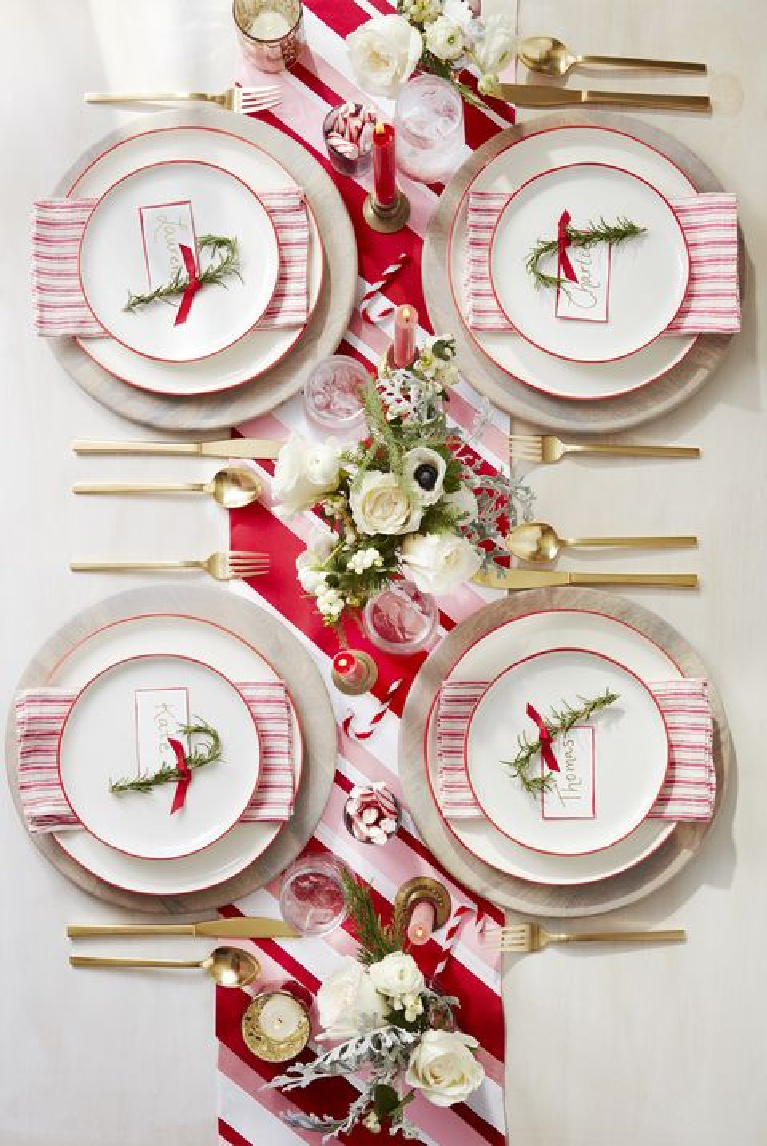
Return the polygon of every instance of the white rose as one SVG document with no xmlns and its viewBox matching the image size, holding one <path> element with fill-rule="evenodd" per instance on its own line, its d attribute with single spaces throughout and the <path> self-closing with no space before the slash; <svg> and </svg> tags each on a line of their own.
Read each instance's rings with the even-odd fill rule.
<svg viewBox="0 0 767 1146">
<path fill-rule="evenodd" d="M 428 1100 L 438 1106 L 447 1107 L 464 1100 L 480 1086 L 484 1078 L 485 1071 L 472 1052 L 479 1045 L 476 1039 L 461 1033 L 438 1030 L 427 1030 L 411 1055 L 405 1078 L 409 1085 L 421 1091 Z"/>
<path fill-rule="evenodd" d="M 465 39 L 469 39 L 473 38 L 475 21 L 473 13 L 466 0 L 445 0 L 443 10 L 444 14 L 449 20 L 460 28 Z"/>
<path fill-rule="evenodd" d="M 384 1025 L 386 1008 L 384 999 L 376 990 L 368 972 L 355 957 L 348 956 L 340 967 L 331 974 L 320 986 L 317 996 L 320 1023 L 324 1029 L 321 1039 L 347 1039 Z"/>
<path fill-rule="evenodd" d="M 425 40 L 427 49 L 442 61 L 455 61 L 464 51 L 464 40 L 461 28 L 443 15 L 425 27 Z"/>
<path fill-rule="evenodd" d="M 339 449 L 332 439 L 326 442 L 307 441 L 299 433 L 293 433 L 281 448 L 276 464 L 272 488 L 275 503 L 275 512 L 280 516 L 290 516 L 302 510 L 310 508 L 325 494 L 337 489 L 339 478 Z"/>
<path fill-rule="evenodd" d="M 417 447 L 408 451 L 403 458 L 403 471 L 406 478 L 412 485 L 416 499 L 420 505 L 427 506 L 434 504 L 442 496 L 444 479 L 446 471 L 446 463 L 443 457 L 435 451 L 426 447 Z M 429 467 L 435 471 L 434 485 L 430 488 L 424 488 L 418 482 L 415 475 L 417 470 L 424 465 Z"/>
<path fill-rule="evenodd" d="M 408 1004 L 416 999 L 425 986 L 424 976 L 412 956 L 401 952 L 393 952 L 370 966 L 370 977 L 373 984 L 380 993 L 398 1001 L 408 1000 Z"/>
<path fill-rule="evenodd" d="M 412 74 L 420 58 L 423 46 L 421 35 L 403 16 L 395 14 L 372 18 L 347 37 L 347 47 L 352 68 L 360 85 L 372 94 L 393 98 L 401 86 Z"/>
<path fill-rule="evenodd" d="M 476 496 L 467 486 L 461 485 L 458 490 L 444 497 L 443 504 L 461 516 L 461 525 L 477 520 L 479 510 Z"/>
<path fill-rule="evenodd" d="M 476 548 L 464 537 L 454 533 L 421 535 L 405 538 L 402 549 L 402 561 L 417 587 L 425 592 L 438 593 L 448 592 L 473 576 L 481 567 L 482 559 Z"/>
<path fill-rule="evenodd" d="M 296 562 L 297 577 L 303 590 L 309 594 L 316 595 L 324 586 L 327 574 L 317 567 L 322 565 L 333 550 L 336 542 L 334 538 L 322 536 L 318 538 L 297 557 Z"/>
<path fill-rule="evenodd" d="M 367 471 L 352 489 L 350 496 L 350 507 L 355 524 L 360 532 L 369 535 L 381 534 L 390 535 L 400 535 L 417 530 L 421 521 L 422 509 L 412 506 L 408 494 L 394 474 L 378 471 Z"/>
<path fill-rule="evenodd" d="M 483 19 L 481 35 L 475 44 L 473 50 L 473 56 L 478 67 L 483 74 L 497 75 L 513 58 L 515 47 L 514 24 L 503 14 L 495 14 Z"/>
</svg>

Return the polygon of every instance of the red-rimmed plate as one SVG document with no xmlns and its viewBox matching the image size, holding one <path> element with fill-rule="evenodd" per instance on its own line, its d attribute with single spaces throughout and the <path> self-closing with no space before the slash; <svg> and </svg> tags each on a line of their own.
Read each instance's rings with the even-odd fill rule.
<svg viewBox="0 0 767 1146">
<path fill-rule="evenodd" d="M 574 647 L 544 650 L 524 657 L 498 674 L 480 698 L 467 725 L 463 755 L 471 789 L 486 818 L 514 843 L 540 852 L 569 857 L 591 853 L 613 846 L 637 827 L 648 815 L 660 790 L 668 767 L 669 751 L 666 726 L 656 699 L 637 675 L 613 659 L 592 651 Z M 503 762 L 513 757 L 522 736 L 534 741 L 539 730 L 525 711 L 528 704 L 544 721 L 553 710 L 604 694 L 608 689 L 618 700 L 552 743 L 560 771 L 551 773 L 548 791 L 531 796 Z M 537 756 L 534 766 L 540 770 L 543 762 Z"/>
</svg>

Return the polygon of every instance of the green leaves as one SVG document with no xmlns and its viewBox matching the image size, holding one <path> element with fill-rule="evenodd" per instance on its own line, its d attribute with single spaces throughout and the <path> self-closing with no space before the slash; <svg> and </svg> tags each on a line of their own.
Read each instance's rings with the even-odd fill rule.
<svg viewBox="0 0 767 1146">
<path fill-rule="evenodd" d="M 239 250 L 237 239 L 223 236 L 203 235 L 198 239 L 197 246 L 201 256 L 203 250 L 208 250 L 213 258 L 220 254 L 219 262 L 211 262 L 198 272 L 198 281 L 203 285 L 213 284 L 226 286 L 224 279 L 231 274 L 240 278 Z M 135 294 L 129 291 L 128 301 L 123 310 L 131 312 L 157 301 L 167 301 L 171 298 L 183 294 L 190 282 L 185 272 L 179 269 L 169 282 L 145 294 Z"/>
<path fill-rule="evenodd" d="M 646 232 L 646 228 L 638 225 L 624 217 L 619 217 L 615 223 L 611 224 L 600 218 L 598 222 L 590 222 L 587 228 L 580 230 L 568 226 L 566 230 L 569 246 L 584 249 L 603 241 L 612 246 L 616 246 L 623 242 L 637 237 Z M 558 253 L 558 238 L 547 240 L 539 240 L 529 253 L 525 261 L 526 270 L 531 274 L 538 289 L 545 288 L 566 287 L 567 281 L 558 275 L 552 275 L 540 270 L 539 263 L 544 257 Z"/>
<path fill-rule="evenodd" d="M 197 716 L 194 723 L 180 727 L 179 731 L 184 735 L 205 737 L 208 742 L 206 746 L 195 745 L 191 754 L 186 757 L 187 766 L 192 770 L 220 760 L 222 755 L 221 741 L 218 731 Z M 136 778 L 125 777 L 116 781 L 110 781 L 109 792 L 120 793 L 129 791 L 146 792 L 157 786 L 173 782 L 181 778 L 181 773 L 178 768 L 164 766 L 154 773 Z"/>
</svg>

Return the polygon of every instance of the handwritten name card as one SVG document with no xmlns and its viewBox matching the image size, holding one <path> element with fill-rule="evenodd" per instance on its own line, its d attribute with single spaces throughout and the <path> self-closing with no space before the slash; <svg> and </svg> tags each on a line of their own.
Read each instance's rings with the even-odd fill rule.
<svg viewBox="0 0 767 1146">
<path fill-rule="evenodd" d="M 149 288 L 153 289 L 169 282 L 179 272 L 186 274 L 180 250 L 180 244 L 186 245 L 196 252 L 196 240 L 191 203 L 187 200 L 139 207 L 141 231 Z"/>
<path fill-rule="evenodd" d="M 595 729 L 589 725 L 577 725 L 554 741 L 553 750 L 560 768 L 559 773 L 550 772 L 551 782 L 542 794 L 542 818 L 547 819 L 591 819 L 596 817 L 595 766 Z"/>
<path fill-rule="evenodd" d="M 563 319 L 602 322 L 608 321 L 611 248 L 608 243 L 600 242 L 590 247 L 580 248 L 568 247 L 568 257 L 577 278 L 577 282 L 563 281 L 557 289 L 555 309 L 556 316 Z"/>
<path fill-rule="evenodd" d="M 137 764 L 137 778 L 155 772 L 164 767 L 176 768 L 176 756 L 168 741 L 171 737 L 185 742 L 187 737 L 179 730 L 190 722 L 188 689 L 182 687 L 137 690 L 135 695 Z"/>
</svg>

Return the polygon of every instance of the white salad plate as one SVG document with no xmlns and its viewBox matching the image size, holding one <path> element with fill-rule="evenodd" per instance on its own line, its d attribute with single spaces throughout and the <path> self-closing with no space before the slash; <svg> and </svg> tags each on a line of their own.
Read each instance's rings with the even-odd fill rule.
<svg viewBox="0 0 767 1146">
<path fill-rule="evenodd" d="M 615 166 L 592 162 L 569 165 L 533 176 L 512 195 L 498 217 L 490 246 L 490 273 L 497 302 L 517 333 L 542 351 L 564 359 L 585 363 L 610 362 L 634 353 L 653 342 L 668 327 L 682 304 L 689 277 L 689 253 L 682 227 L 667 199 L 642 178 Z M 581 231 L 602 220 L 612 223 L 625 218 L 646 229 L 643 234 L 610 249 L 601 243 L 590 250 L 590 269 L 580 262 L 581 251 L 571 246 L 568 254 L 578 279 L 576 284 L 565 281 L 559 290 L 573 301 L 565 318 L 557 309 L 557 290 L 539 288 L 526 264 L 531 251 L 540 240 L 556 238 L 559 218 L 567 210 L 572 228 Z M 606 318 L 593 320 L 588 317 L 606 292 Z M 557 274 L 556 257 L 545 262 L 541 269 Z M 589 283 L 589 269 L 595 285 Z"/>
<path fill-rule="evenodd" d="M 100 197 L 113 184 L 139 167 L 176 160 L 203 162 L 220 167 L 261 193 L 298 185 L 282 164 L 260 147 L 239 136 L 220 128 L 186 126 L 143 131 L 111 146 L 84 168 L 66 192 L 71 197 Z M 263 375 L 289 353 L 306 328 L 263 328 L 258 325 L 238 341 L 213 356 L 186 363 L 170 363 L 142 356 L 112 337 L 84 337 L 77 340 L 82 351 L 108 372 L 131 386 L 153 393 L 180 397 L 217 393 L 235 388 Z M 308 313 L 310 317 L 319 297 L 323 277 L 324 257 L 321 236 L 309 206 Z M 199 292 L 193 308 L 206 292 Z"/>
<path fill-rule="evenodd" d="M 606 399 L 635 391 L 662 376 L 685 357 L 695 343 L 695 335 L 663 335 L 635 353 L 611 362 L 587 364 L 569 361 L 544 352 L 519 335 L 510 332 L 472 330 L 466 320 L 467 214 L 469 196 L 472 191 L 504 193 L 510 196 L 532 177 L 555 168 L 585 162 L 608 164 L 639 176 L 673 202 L 697 194 L 693 183 L 667 156 L 637 138 L 611 128 L 586 127 L 575 124 L 540 131 L 514 142 L 490 160 L 467 187 L 455 215 L 449 237 L 448 272 L 452 294 L 468 335 L 480 351 L 508 375 L 543 393 L 567 399 L 584 401 Z"/>
<path fill-rule="evenodd" d="M 234 826 L 246 809 L 256 789 L 259 771 L 259 741 L 256 723 L 244 698 L 231 681 L 207 664 L 184 656 L 150 653 L 121 660 L 102 670 L 80 689 L 68 713 L 58 741 L 58 765 L 61 784 L 68 803 L 85 829 L 103 843 L 135 857 L 156 860 L 178 859 L 208 847 Z M 109 785 L 118 779 L 137 779 L 175 764 L 165 731 L 152 728 L 152 692 L 171 689 L 184 690 L 190 722 L 209 724 L 221 738 L 222 759 L 193 771 L 183 807 L 171 814 L 175 783 L 162 784 L 141 792 L 112 792 Z M 196 746 L 176 727 L 171 731 L 188 753 Z"/>
<path fill-rule="evenodd" d="M 67 652 L 50 675 L 49 685 L 75 691 L 118 660 L 154 653 L 198 658 L 213 665 L 235 683 L 280 680 L 278 674 L 250 643 L 223 627 L 201 617 L 169 613 L 140 614 L 99 628 Z M 128 855 L 106 845 L 84 830 L 63 830 L 53 834 L 58 845 L 83 868 L 105 882 L 121 889 L 149 895 L 182 895 L 211 888 L 237 875 L 264 853 L 284 826 L 283 822 L 263 821 L 250 823 L 239 822 L 218 841 L 189 856 L 160 862 Z M 298 788 L 303 766 L 303 744 L 300 727 L 291 702 L 293 731 L 295 783 Z"/>
<path fill-rule="evenodd" d="M 254 190 L 240 178 L 211 163 L 183 159 L 150 164 L 123 176 L 103 193 L 87 220 L 79 251 L 79 276 L 87 304 L 108 335 L 134 353 L 168 363 L 187 363 L 214 355 L 238 341 L 258 322 L 273 295 L 279 268 L 279 251 L 274 223 Z M 178 247 L 183 242 L 195 256 L 199 273 L 220 260 L 221 254 L 199 245 L 201 237 L 211 235 L 231 238 L 237 241 L 239 271 L 214 284 L 203 286 L 195 294 L 184 323 L 175 324 L 182 296 L 126 310 L 129 294 L 141 295 L 171 280 L 171 267 L 186 280 L 187 272 Z M 159 264 L 169 266 L 160 279 L 150 277 L 150 259 L 159 249 Z"/>
<path fill-rule="evenodd" d="M 450 680 L 491 681 L 513 663 L 531 655 L 567 645 L 585 649 L 616 660 L 644 681 L 680 679 L 683 675 L 678 666 L 660 647 L 629 625 L 594 611 L 562 609 L 534 612 L 505 623 L 470 647 L 450 672 Z M 560 856 L 534 850 L 515 843 L 483 816 L 466 819 L 448 819 L 440 806 L 439 797 L 436 728 L 437 702 L 436 697 L 428 721 L 425 743 L 427 774 L 435 807 L 456 839 L 472 854 L 503 873 L 543 885 L 572 886 L 603 880 L 635 866 L 660 847 L 676 826 L 674 821 L 647 818 L 623 839 L 608 848 L 584 855 Z"/>
<path fill-rule="evenodd" d="M 668 738 L 662 714 L 649 689 L 636 675 L 612 658 L 581 648 L 558 648 L 530 654 L 501 672 L 482 694 L 469 720 L 465 741 L 465 760 L 470 787 L 486 818 L 515 844 L 560 856 L 582 855 L 610 847 L 629 834 L 648 815 L 661 787 L 668 767 Z M 540 734 L 525 710 L 529 703 L 542 718 L 580 697 L 597 697 L 609 689 L 619 699 L 594 715 L 579 739 L 580 764 L 577 770 L 567 768 L 576 738 L 558 738 L 552 743 L 560 772 L 551 774 L 549 800 L 541 793 L 529 794 L 503 762 L 512 758 L 522 735 L 533 741 Z M 539 775 L 545 774 L 540 755 L 533 765 Z"/>
</svg>

